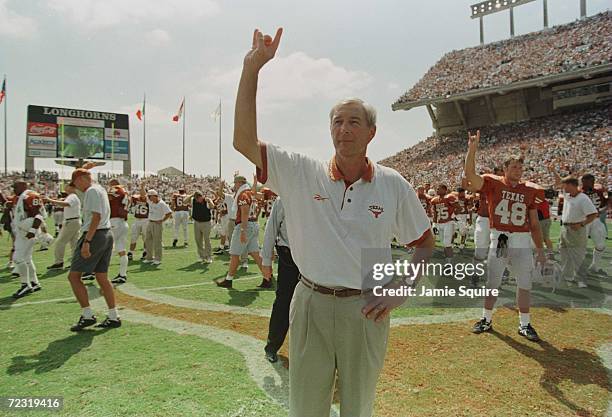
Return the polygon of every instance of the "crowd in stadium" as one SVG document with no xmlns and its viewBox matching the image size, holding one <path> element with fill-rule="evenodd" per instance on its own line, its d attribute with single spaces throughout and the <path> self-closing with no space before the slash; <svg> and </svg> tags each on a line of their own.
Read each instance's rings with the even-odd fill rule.
<svg viewBox="0 0 612 417">
<path fill-rule="evenodd" d="M 607 11 L 575 22 L 497 42 L 447 53 L 430 69 L 416 85 L 401 97 L 396 104 L 406 103 L 426 99 L 446 97 L 476 89 L 505 85 L 524 80 L 564 73 L 588 67 L 609 63 L 612 55 L 612 44 L 609 39 L 612 28 L 612 11 Z"/>
<path fill-rule="evenodd" d="M 480 128 L 482 152 L 477 163 L 480 171 L 491 171 L 493 167 L 498 167 L 510 154 L 522 154 L 525 158 L 525 178 L 546 186 L 554 182 L 546 168 L 551 163 L 557 165 L 562 173 L 581 175 L 585 173 L 592 173 L 600 184 L 612 184 L 612 179 L 608 177 L 610 170 L 610 139 L 612 132 L 609 115 L 612 110 L 612 106 L 608 105 L 602 108 L 558 115 L 499 126 L 488 126 Z M 467 140 L 467 131 L 460 131 L 449 135 L 432 136 L 412 147 L 404 150 L 382 161 L 381 164 L 394 168 L 414 184 L 437 183 L 443 179 L 449 186 L 458 187 L 462 171 Z"/>
</svg>

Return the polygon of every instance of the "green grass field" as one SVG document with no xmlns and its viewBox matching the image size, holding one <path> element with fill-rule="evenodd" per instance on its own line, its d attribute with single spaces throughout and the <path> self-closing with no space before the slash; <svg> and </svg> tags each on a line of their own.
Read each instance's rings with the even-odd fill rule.
<svg viewBox="0 0 612 417">
<path fill-rule="evenodd" d="M 75 335 L 67 330 L 81 314 L 67 280 L 67 271 L 46 272 L 52 261 L 52 250 L 35 253 L 34 258 L 44 290 L 15 301 L 11 296 L 19 284 L 6 268 L 0 271 L 0 396 L 64 396 L 62 412 L 20 411 L 15 414 L 0 408 L 0 415 L 129 416 L 277 416 L 286 415 L 286 347 L 281 351 L 283 363 L 272 366 L 263 361 L 262 350 L 267 330 L 267 313 L 274 300 L 274 291 L 256 289 L 262 277 L 252 260 L 248 272 L 240 272 L 232 291 L 215 287 L 213 281 L 227 274 L 228 255 L 215 256 L 213 265 L 198 264 L 192 234 L 189 247 L 171 248 L 172 228 L 164 230 L 165 253 L 160 268 L 139 262 L 141 242 L 128 270 L 128 286 L 116 288 L 124 327 L 108 331 L 90 330 Z M 612 331 L 611 315 L 565 308 L 537 308 L 532 319 L 548 344 L 535 348 L 515 335 L 516 311 L 500 308 L 499 333 L 478 339 L 469 333 L 472 317 L 427 324 L 434 317 L 471 312 L 465 308 L 450 308 L 428 304 L 418 307 L 408 304 L 394 311 L 393 319 L 410 318 L 425 320 L 419 325 L 400 325 L 392 329 L 387 360 L 379 386 L 376 407 L 377 416 L 584 415 L 600 416 L 607 412 L 609 386 L 604 360 L 597 353 L 606 343 L 610 346 Z M 604 305 L 612 289 L 610 276 L 589 276 L 589 288 L 580 295 Z M 505 393 L 489 397 L 492 414 L 480 403 L 469 399 L 473 391 Z M 567 290 L 535 289 L 555 303 L 571 295 Z M 94 284 L 90 284 L 94 308 L 100 320 L 106 311 Z M 0 263 L 6 265 L 10 244 L 6 234 L 0 237 Z M 591 376 L 583 378 L 569 368 L 578 362 Z M 489 374 L 481 374 L 473 359 L 480 356 Z M 435 387 L 445 383 L 462 386 L 457 392 Z M 612 241 L 608 241 L 605 264 L 610 269 Z M 513 286 L 503 286 L 504 296 L 513 299 Z M 115 255 L 110 272 L 113 277 L 119 266 Z M 459 258 L 471 260 L 471 250 L 465 250 Z M 553 242 L 557 239 L 559 227 L 553 224 Z M 579 324 L 586 319 L 590 322 L 585 329 Z M 525 378 L 525 383 L 517 383 L 516 377 Z M 413 367 L 417 359 L 421 367 Z"/>
</svg>

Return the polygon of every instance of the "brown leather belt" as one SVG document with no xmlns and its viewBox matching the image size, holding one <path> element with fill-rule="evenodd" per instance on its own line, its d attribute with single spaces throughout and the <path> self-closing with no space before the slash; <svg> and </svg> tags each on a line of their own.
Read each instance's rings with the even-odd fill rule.
<svg viewBox="0 0 612 417">
<path fill-rule="evenodd" d="M 306 287 L 311 289 L 322 294 L 329 295 L 342 298 L 360 295 L 370 292 L 370 290 L 363 290 L 347 288 L 331 288 L 319 285 L 309 280 L 300 274 L 300 280 Z"/>
</svg>

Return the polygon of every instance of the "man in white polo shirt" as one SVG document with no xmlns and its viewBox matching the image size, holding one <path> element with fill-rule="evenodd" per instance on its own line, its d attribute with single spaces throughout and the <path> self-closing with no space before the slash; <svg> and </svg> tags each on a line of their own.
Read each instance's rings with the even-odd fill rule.
<svg viewBox="0 0 612 417">
<path fill-rule="evenodd" d="M 72 252 L 75 250 L 81 224 L 81 203 L 75 192 L 76 188 L 68 184 L 64 190 L 67 195 L 63 200 L 45 199 L 45 201 L 55 206 L 63 207 L 63 223 L 55 243 L 55 263 L 47 268 L 49 269 L 63 269 L 65 248 L 68 243 L 70 243 Z"/>
<path fill-rule="evenodd" d="M 389 313 L 406 299 L 398 297 L 372 297 L 370 289 L 375 285 L 362 275 L 362 251 L 367 248 L 378 248 L 383 254 L 384 262 L 391 262 L 390 243 L 395 236 L 399 242 L 425 249 L 415 251 L 413 262 L 428 258 L 434 243 L 429 221 L 412 186 L 395 171 L 371 162 L 366 156 L 367 147 L 376 132 L 376 113 L 372 107 L 357 99 L 341 101 L 330 111 L 330 129 L 336 155 L 329 161 L 319 161 L 301 154 L 286 152 L 278 147 L 258 141 L 256 116 L 257 75 L 266 62 L 273 58 L 279 44 L 282 30 L 278 29 L 274 40 L 256 30 L 253 37 L 253 47 L 246 55 L 236 101 L 234 136 L 234 147 L 257 166 L 259 180 L 282 198 L 286 213 L 286 224 L 294 260 L 302 276 L 293 296 L 290 314 L 290 416 L 329 416 L 336 370 L 339 378 L 340 409 L 343 416 L 368 416 L 372 413 L 377 379 L 384 362 L 389 326 Z M 386 286 L 387 280 L 379 282 Z"/>
<path fill-rule="evenodd" d="M 578 179 L 571 176 L 561 179 L 552 166 L 548 167 L 555 178 L 555 188 L 561 188 L 564 201 L 562 216 L 562 226 L 560 236 L 560 246 L 562 269 L 562 275 L 568 283 L 577 283 L 578 288 L 586 288 L 586 267 L 584 263 L 588 241 L 587 226 L 592 222 L 598 219 L 599 214 L 596 207 L 588 196 L 580 191 Z"/>
<path fill-rule="evenodd" d="M 160 265 L 161 261 L 163 248 L 162 244 L 163 224 L 165 221 L 172 217 L 172 211 L 166 202 L 160 198 L 158 192 L 151 188 L 146 194 L 149 207 L 148 225 L 146 231 L 145 244 L 147 255 L 143 263 L 150 263 L 156 266 Z M 141 187 L 141 195 L 144 195 L 144 184 Z"/>
</svg>

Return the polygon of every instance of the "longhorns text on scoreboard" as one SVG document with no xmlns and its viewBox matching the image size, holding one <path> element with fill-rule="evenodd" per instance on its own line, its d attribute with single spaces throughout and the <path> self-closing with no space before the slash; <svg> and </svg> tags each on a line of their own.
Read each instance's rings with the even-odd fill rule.
<svg viewBox="0 0 612 417">
<path fill-rule="evenodd" d="M 26 145 L 26 157 L 35 158 L 65 158 L 96 159 L 129 161 L 129 118 L 127 114 L 123 114 L 86 110 L 72 109 L 44 106 L 28 105 Z"/>
</svg>

